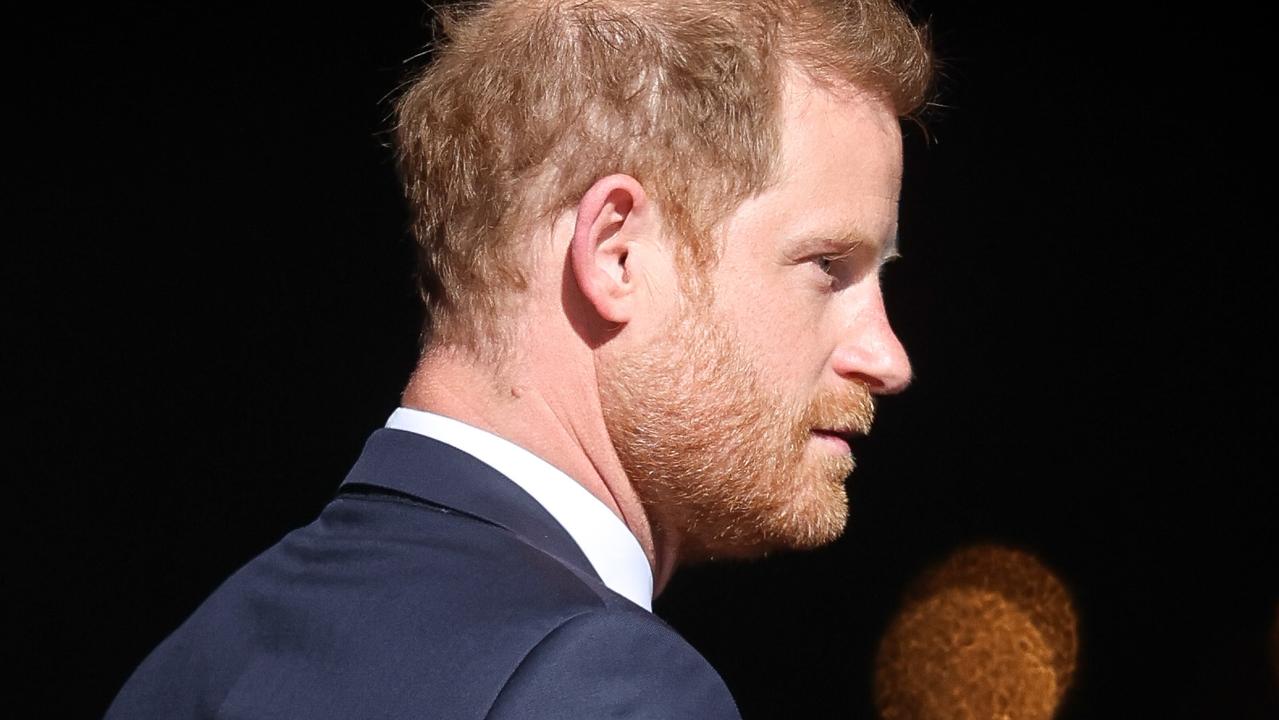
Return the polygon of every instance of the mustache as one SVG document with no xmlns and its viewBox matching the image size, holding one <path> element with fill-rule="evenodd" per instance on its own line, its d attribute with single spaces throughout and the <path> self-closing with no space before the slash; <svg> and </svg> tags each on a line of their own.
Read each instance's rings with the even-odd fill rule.
<svg viewBox="0 0 1279 720">
<path fill-rule="evenodd" d="M 876 406 L 875 399 L 867 386 L 859 382 L 852 382 L 836 390 L 826 392 L 816 397 L 811 401 L 805 414 L 805 423 L 808 428 L 816 428 L 841 434 L 869 435 L 874 419 Z"/>
</svg>

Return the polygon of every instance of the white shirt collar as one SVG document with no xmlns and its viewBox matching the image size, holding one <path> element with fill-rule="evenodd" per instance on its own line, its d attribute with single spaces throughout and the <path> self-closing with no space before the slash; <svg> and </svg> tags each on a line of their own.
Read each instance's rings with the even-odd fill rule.
<svg viewBox="0 0 1279 720">
<path fill-rule="evenodd" d="M 501 437 L 454 419 L 433 413 L 401 407 L 392 413 L 386 424 L 387 428 L 409 431 L 432 438 L 473 456 L 517 484 L 543 506 L 574 540 L 606 586 L 640 606 L 651 611 L 653 579 L 650 565 L 639 543 L 624 523 L 602 502 L 564 472 L 525 449 Z"/>
</svg>

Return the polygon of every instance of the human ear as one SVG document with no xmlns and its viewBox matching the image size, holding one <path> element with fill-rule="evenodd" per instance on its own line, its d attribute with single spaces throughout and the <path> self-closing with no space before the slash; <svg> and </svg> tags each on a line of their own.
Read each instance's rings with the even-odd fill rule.
<svg viewBox="0 0 1279 720">
<path fill-rule="evenodd" d="M 633 316 L 637 282 L 633 251 L 637 243 L 651 232 L 653 223 L 652 210 L 643 188 L 638 181 L 628 175 L 616 174 L 597 180 L 587 191 L 579 202 L 573 236 L 570 245 L 570 263 L 575 281 L 582 295 L 599 317 L 607 322 L 621 324 L 629 322 Z"/>
</svg>

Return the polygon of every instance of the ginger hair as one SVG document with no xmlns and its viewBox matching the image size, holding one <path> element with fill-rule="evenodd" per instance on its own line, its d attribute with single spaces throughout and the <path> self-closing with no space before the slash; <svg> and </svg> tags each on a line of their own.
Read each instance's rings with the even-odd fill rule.
<svg viewBox="0 0 1279 720">
<path fill-rule="evenodd" d="M 434 59 L 410 82 L 396 104 L 396 154 L 418 250 L 417 284 L 426 308 L 422 346 L 448 346 L 482 354 L 509 348 L 514 339 L 516 301 L 529 282 L 523 270 L 537 251 L 527 240 L 532 228 L 573 207 L 595 180 L 615 172 L 636 177 L 661 212 L 686 275 L 715 262 L 718 252 L 709 239 L 711 229 L 743 201 L 774 183 L 780 138 L 780 94 L 787 69 L 798 69 L 823 87 L 850 86 L 884 101 L 902 117 L 922 106 L 931 78 L 931 59 L 925 36 L 891 0 L 511 0 L 466 3 L 440 12 Z"/>
</svg>

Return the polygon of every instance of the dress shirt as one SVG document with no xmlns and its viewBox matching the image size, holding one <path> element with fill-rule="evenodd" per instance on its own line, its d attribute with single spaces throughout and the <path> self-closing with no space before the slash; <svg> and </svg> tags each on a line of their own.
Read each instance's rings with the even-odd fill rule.
<svg viewBox="0 0 1279 720">
<path fill-rule="evenodd" d="M 526 491 L 568 532 L 607 587 L 647 610 L 651 611 L 653 580 L 651 567 L 638 541 L 623 522 L 601 501 L 561 470 L 527 450 L 501 437 L 454 419 L 433 413 L 400 407 L 392 413 L 386 424 L 387 428 L 413 432 L 446 444 L 470 455 L 494 469 Z"/>
</svg>

